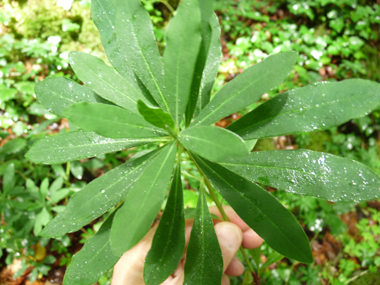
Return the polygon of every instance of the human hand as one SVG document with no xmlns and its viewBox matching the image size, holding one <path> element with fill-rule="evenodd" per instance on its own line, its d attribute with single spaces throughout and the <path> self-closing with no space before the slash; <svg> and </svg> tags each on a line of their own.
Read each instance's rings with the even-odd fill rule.
<svg viewBox="0 0 380 285">
<path fill-rule="evenodd" d="M 245 248 L 251 249 L 259 247 L 263 241 L 235 212 L 230 206 L 223 206 L 224 210 L 229 218 L 230 222 L 226 222 L 219 220 L 214 220 L 215 230 L 221 249 L 223 257 L 224 273 L 222 280 L 222 285 L 226 285 L 230 284 L 227 275 L 232 276 L 239 276 L 244 273 L 244 267 L 240 260 L 235 256 L 241 245 Z M 115 266 L 112 282 L 112 285 L 144 285 L 143 274 L 145 257 L 150 249 L 157 226 L 153 227 L 139 243 L 123 255 Z M 176 270 L 163 284 L 168 285 L 179 285 L 183 284 L 184 276 L 184 270 L 185 254 Z M 185 236 L 186 234 L 186 246 L 189 241 L 193 220 L 186 220 Z M 210 213 L 217 215 L 218 217 L 222 217 L 217 207 L 209 207 Z"/>
</svg>

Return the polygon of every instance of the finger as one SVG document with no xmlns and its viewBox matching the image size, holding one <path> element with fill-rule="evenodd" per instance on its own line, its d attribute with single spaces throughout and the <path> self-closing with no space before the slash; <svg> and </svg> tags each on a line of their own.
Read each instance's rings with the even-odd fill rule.
<svg viewBox="0 0 380 285">
<path fill-rule="evenodd" d="M 191 230 L 193 225 L 193 221 L 195 220 L 191 219 L 192 220 L 186 220 L 185 235 L 186 247 L 188 243 L 190 238 Z"/>
<path fill-rule="evenodd" d="M 222 277 L 222 281 L 221 284 L 224 285 L 230 285 L 230 281 L 227 275 L 223 275 Z"/>
<path fill-rule="evenodd" d="M 233 223 L 227 222 L 222 222 L 215 225 L 215 231 L 219 242 L 223 257 L 223 271 L 226 269 L 233 259 L 235 255 L 239 249 L 242 243 L 243 235 L 239 227 Z"/>
<path fill-rule="evenodd" d="M 243 233 L 243 242 L 242 244 L 244 248 L 252 249 L 255 248 L 259 247 L 263 243 L 263 239 L 246 224 L 237 214 L 233 209 L 232 207 L 228 206 L 223 206 L 223 208 L 227 215 L 230 221 L 231 222 L 239 226 Z M 210 212 L 211 213 L 217 215 L 217 216 L 222 218 L 222 216 L 220 212 L 216 206 L 214 206 L 209 208 Z M 214 220 L 215 224 L 219 223 L 222 221 Z"/>
<path fill-rule="evenodd" d="M 174 272 L 172 281 L 168 284 L 171 285 L 182 285 L 184 282 L 184 263 L 185 262 L 181 261 L 176 271 Z"/>
<path fill-rule="evenodd" d="M 243 232 L 249 229 L 249 227 L 236 213 L 230 206 L 223 206 L 223 208 L 228 217 L 230 221 L 231 222 L 239 226 L 241 230 Z M 223 219 L 223 217 L 220 212 L 218 208 L 215 206 L 213 206 L 209 208 L 210 213 L 214 214 L 219 217 Z M 213 222 L 218 223 L 221 221 L 216 220 Z"/>
<path fill-rule="evenodd" d="M 230 276 L 239 276 L 243 274 L 245 270 L 244 266 L 243 265 L 239 259 L 235 256 L 227 268 L 225 272 L 225 274 L 229 275 Z"/>
<path fill-rule="evenodd" d="M 128 285 L 132 284 L 137 285 L 144 285 L 143 277 L 144 261 L 149 250 L 150 250 L 154 234 L 157 228 L 157 226 L 150 229 L 143 239 L 135 246 L 124 254 L 117 263 L 114 268 L 114 272 L 112 280 L 112 285 Z"/>
<path fill-rule="evenodd" d="M 248 231 L 243 232 L 243 240 L 242 245 L 244 248 L 251 249 L 257 248 L 261 246 L 263 242 L 263 240 L 256 232 L 251 229 L 247 230 Z"/>
</svg>

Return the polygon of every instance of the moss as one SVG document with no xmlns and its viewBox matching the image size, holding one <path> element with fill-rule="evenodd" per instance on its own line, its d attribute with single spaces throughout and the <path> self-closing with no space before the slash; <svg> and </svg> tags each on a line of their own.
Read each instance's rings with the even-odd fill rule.
<svg viewBox="0 0 380 285">
<path fill-rule="evenodd" d="M 258 140 L 254 149 L 257 151 L 271 150 L 275 150 L 275 143 L 273 139 L 271 138 L 263 138 Z"/>
<path fill-rule="evenodd" d="M 375 81 L 380 82 L 380 64 L 379 51 L 378 47 L 372 47 L 369 45 L 365 45 L 362 49 L 363 53 L 367 56 L 367 58 L 364 63 L 366 70 L 368 79 L 374 80 Z"/>
<path fill-rule="evenodd" d="M 376 271 L 378 272 L 373 273 L 369 273 L 364 275 L 351 283 L 349 284 L 356 285 L 379 285 L 380 283 L 380 270 Z"/>
</svg>

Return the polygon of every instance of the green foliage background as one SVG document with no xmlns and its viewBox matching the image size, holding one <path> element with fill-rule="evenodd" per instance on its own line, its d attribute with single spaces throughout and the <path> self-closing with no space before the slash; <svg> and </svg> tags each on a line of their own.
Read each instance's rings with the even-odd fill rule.
<svg viewBox="0 0 380 285">
<path fill-rule="evenodd" d="M 35 101 L 34 84 L 49 76 L 74 76 L 68 62 L 68 51 L 85 51 L 106 60 L 96 28 L 90 18 L 90 4 L 88 0 L 74 1 L 68 10 L 58 6 L 55 0 L 3 1 L 0 5 L 0 170 L 2 194 L 0 198 L 1 221 L 0 238 L 0 265 L 3 269 L 0 280 L 6 283 L 5 267 L 21 258 L 21 266 L 12 279 L 24 276 L 31 281 L 53 278 L 54 272 L 62 272 L 82 243 L 99 230 L 100 220 L 76 234 L 69 234 L 58 240 L 51 240 L 37 236 L 39 231 L 53 216 L 64 208 L 69 196 L 79 190 L 88 182 L 130 158 L 137 150 L 131 149 L 69 164 L 48 166 L 31 164 L 23 155 L 38 138 L 65 132 L 69 126 L 67 122 L 50 113 Z M 215 6 L 222 28 L 223 59 L 214 91 L 218 90 L 243 70 L 274 52 L 293 50 L 300 52 L 297 64 L 290 76 L 282 85 L 262 97 L 260 101 L 247 108 L 246 113 L 278 93 L 314 82 L 358 77 L 371 79 L 380 82 L 379 61 L 379 47 L 380 5 L 374 1 L 341 0 L 335 1 L 324 0 L 288 1 L 219 0 Z M 262 280 L 265 284 L 321 284 L 328 281 L 332 284 L 355 284 L 356 275 L 371 276 L 380 266 L 379 244 L 380 224 L 378 201 L 357 204 L 349 203 L 331 203 L 318 199 L 294 195 L 269 189 L 302 223 L 312 242 L 316 263 L 307 267 L 285 259 L 263 271 Z M 254 150 L 266 150 L 295 147 L 327 152 L 361 161 L 380 174 L 379 149 L 379 110 L 362 118 L 353 120 L 339 127 L 325 131 L 259 140 Z M 171 7 L 175 8 L 179 1 L 142 0 L 146 9 L 150 12 L 155 28 L 155 34 L 161 48 L 165 48 L 164 30 L 171 15 Z M 185 206 L 196 207 L 197 193 L 191 190 L 200 185 L 195 170 L 190 166 L 183 171 Z M 14 191 L 5 195 L 6 177 L 14 176 Z M 219 122 L 223 127 L 242 114 L 238 113 Z M 248 282 L 249 277 L 231 279 L 232 284 Z M 100 284 L 109 284 L 110 272 L 101 279 Z M 324 252 L 319 248 L 337 244 L 337 248 Z M 269 257 L 272 251 L 263 245 L 263 256 Z M 57 277 L 56 282 L 60 285 L 61 279 Z M 145 150 L 146 146 L 137 149 Z"/>
</svg>

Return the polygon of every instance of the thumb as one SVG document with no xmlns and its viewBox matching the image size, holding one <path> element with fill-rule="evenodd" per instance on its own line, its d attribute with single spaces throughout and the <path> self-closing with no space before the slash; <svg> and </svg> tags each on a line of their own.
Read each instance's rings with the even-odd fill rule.
<svg viewBox="0 0 380 285">
<path fill-rule="evenodd" d="M 224 272 L 228 266 L 231 262 L 242 244 L 243 236 L 241 229 L 236 225 L 230 222 L 221 222 L 217 224 L 216 223 L 215 228 L 216 234 L 219 242 L 223 257 L 223 264 Z"/>
<path fill-rule="evenodd" d="M 112 281 L 112 285 L 128 285 L 132 284 L 137 285 L 143 285 L 144 283 L 143 277 L 144 263 L 147 254 L 151 247 L 152 242 L 154 234 L 158 226 L 154 226 L 156 227 L 151 228 L 144 238 L 136 245 L 125 253 L 123 255 L 114 267 L 114 271 Z"/>
</svg>

